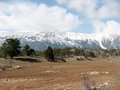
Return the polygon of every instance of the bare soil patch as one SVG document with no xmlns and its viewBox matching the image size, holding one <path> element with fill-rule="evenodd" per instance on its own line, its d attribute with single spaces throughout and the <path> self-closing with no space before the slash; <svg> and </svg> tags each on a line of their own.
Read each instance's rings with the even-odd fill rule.
<svg viewBox="0 0 120 90">
<path fill-rule="evenodd" d="M 116 60 L 117 61 L 101 60 L 96 59 L 98 60 L 88 61 L 89 60 L 81 61 L 71 61 L 63 63 L 55 62 L 56 63 L 50 62 L 32 63 L 25 62 L 21 61 L 18 61 L 14 60 L 13 66 L 19 65 L 20 66 L 24 66 L 24 68 L 7 71 L 1 71 L 0 74 L 0 90 L 82 90 L 83 86 L 83 77 L 82 73 L 86 73 L 90 74 L 89 77 L 95 84 L 96 86 L 100 86 L 98 85 L 103 84 L 109 82 L 110 84 L 110 86 L 103 86 L 101 90 L 119 90 L 120 78 L 119 80 L 120 70 L 120 61 Z"/>
</svg>

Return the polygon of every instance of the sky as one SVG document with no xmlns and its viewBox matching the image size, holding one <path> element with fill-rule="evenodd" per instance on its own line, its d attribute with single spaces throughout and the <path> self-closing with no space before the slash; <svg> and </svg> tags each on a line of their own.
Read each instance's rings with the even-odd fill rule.
<svg viewBox="0 0 120 90">
<path fill-rule="evenodd" d="M 120 0 L 0 0 L 0 32 L 45 32 L 49 31 L 54 32 L 75 32 L 91 34 L 96 33 L 115 33 L 120 34 Z"/>
</svg>

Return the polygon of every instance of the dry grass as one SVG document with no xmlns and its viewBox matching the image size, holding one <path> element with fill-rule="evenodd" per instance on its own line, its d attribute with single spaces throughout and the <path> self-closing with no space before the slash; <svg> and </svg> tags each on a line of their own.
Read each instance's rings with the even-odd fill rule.
<svg viewBox="0 0 120 90">
<path fill-rule="evenodd" d="M 37 63 L 33 63 L 18 61 L 14 60 L 13 63 L 14 64 L 13 66 L 19 65 L 25 67 L 21 69 L 19 69 L 8 71 L 4 71 L 0 72 L 0 90 L 82 90 L 83 88 L 83 77 L 82 73 L 87 72 L 96 72 L 94 71 L 101 72 L 109 72 L 109 74 L 106 74 L 100 73 L 96 75 L 89 75 L 89 78 L 95 82 L 96 86 L 97 86 L 107 81 L 109 81 L 113 84 L 111 85 L 106 87 L 102 87 L 102 90 L 107 90 L 108 87 L 109 89 L 110 90 L 119 90 L 120 78 L 119 80 L 120 68 L 120 61 L 117 60 L 115 61 L 102 60 L 96 59 L 98 60 L 90 61 L 69 61 L 65 63 L 55 63 L 45 62 Z M 1 63 L 3 63 L 3 60 L 1 60 Z"/>
</svg>

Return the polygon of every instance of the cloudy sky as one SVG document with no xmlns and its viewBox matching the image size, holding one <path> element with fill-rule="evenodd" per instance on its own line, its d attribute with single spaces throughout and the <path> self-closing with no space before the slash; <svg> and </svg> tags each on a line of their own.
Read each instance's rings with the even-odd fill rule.
<svg viewBox="0 0 120 90">
<path fill-rule="evenodd" d="M 33 32 L 50 31 L 67 32 L 71 32 L 90 33 L 120 33 L 120 0 L 0 0 L 0 32 L 8 31 L 11 32 Z"/>
</svg>

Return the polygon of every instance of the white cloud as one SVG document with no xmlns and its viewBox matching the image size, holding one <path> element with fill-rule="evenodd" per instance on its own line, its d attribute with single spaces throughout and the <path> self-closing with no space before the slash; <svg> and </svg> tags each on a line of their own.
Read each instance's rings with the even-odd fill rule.
<svg viewBox="0 0 120 90">
<path fill-rule="evenodd" d="M 105 19 L 116 18 L 120 18 L 119 15 L 120 17 L 120 7 L 119 9 L 120 4 L 120 3 L 119 3 L 114 0 L 64 0 L 60 1 L 62 0 L 57 0 L 58 4 L 63 4 L 69 7 L 70 8 L 74 9 L 81 14 L 85 15 L 87 18 L 92 19 Z"/>
<path fill-rule="evenodd" d="M 97 11 L 97 14 L 98 18 L 103 19 L 110 19 L 119 18 L 120 19 L 119 15 L 120 17 L 120 10 L 119 6 L 120 8 L 120 3 L 118 3 L 113 0 L 106 0 L 106 1 L 102 7 Z"/>
<path fill-rule="evenodd" d="M 94 20 L 92 23 L 94 28 L 95 28 L 96 31 L 94 32 L 99 33 L 103 32 L 104 27 L 105 29 L 106 24 L 105 23 L 98 20 Z"/>
<path fill-rule="evenodd" d="M 104 32 L 107 33 L 115 34 L 113 33 L 117 34 L 120 34 L 120 23 L 113 21 L 109 21 L 106 23 L 106 27 L 104 28 Z"/>
<path fill-rule="evenodd" d="M 120 3 L 115 0 L 64 0 L 60 1 L 62 0 L 57 0 L 59 5 L 63 4 L 66 5 L 69 9 L 73 9 L 77 11 L 78 13 L 83 15 L 84 17 L 82 18 L 88 19 L 90 21 L 94 28 L 96 33 L 119 33 L 120 35 L 120 23 L 114 20 L 116 19 L 120 20 Z"/>
<path fill-rule="evenodd" d="M 30 4 L 22 3 L 0 3 L 0 31 L 9 31 L 7 30 L 16 31 L 32 31 L 56 31 L 54 30 L 63 31 L 69 31 L 75 28 L 79 25 L 80 25 L 80 20 L 79 22 L 78 16 L 73 15 L 75 14 L 69 13 L 65 10 L 67 9 L 64 9 L 58 6 L 54 6 L 48 7 L 47 5 L 43 4 L 35 5 L 37 4 L 28 3 Z"/>
<path fill-rule="evenodd" d="M 120 23 L 117 22 L 113 20 L 109 20 L 111 21 L 104 22 L 98 21 L 94 21 L 93 24 L 95 28 L 96 32 L 96 33 L 100 33 L 113 34 L 120 34 Z"/>
<path fill-rule="evenodd" d="M 26 3 L 24 2 L 14 3 L 0 2 L 0 31 L 31 31 L 31 32 L 35 31 L 39 32 L 37 31 L 73 31 L 72 29 L 79 27 L 80 23 L 81 23 L 79 19 L 79 14 L 78 16 L 73 13 L 69 13 L 66 9 L 60 6 L 48 6 L 45 4 L 40 4 L 38 5 L 34 3 Z M 85 16 L 81 18 L 83 18 L 86 19 L 91 22 L 94 28 L 95 28 L 95 32 L 108 32 L 112 33 L 113 32 L 120 33 L 120 23 L 115 21 L 114 19 L 119 19 L 120 21 L 120 7 L 119 9 L 120 3 L 118 3 L 114 0 L 57 0 L 58 4 L 61 5 L 65 5 L 69 8 L 73 10 L 73 9 L 77 11 L 80 15 Z"/>
</svg>

